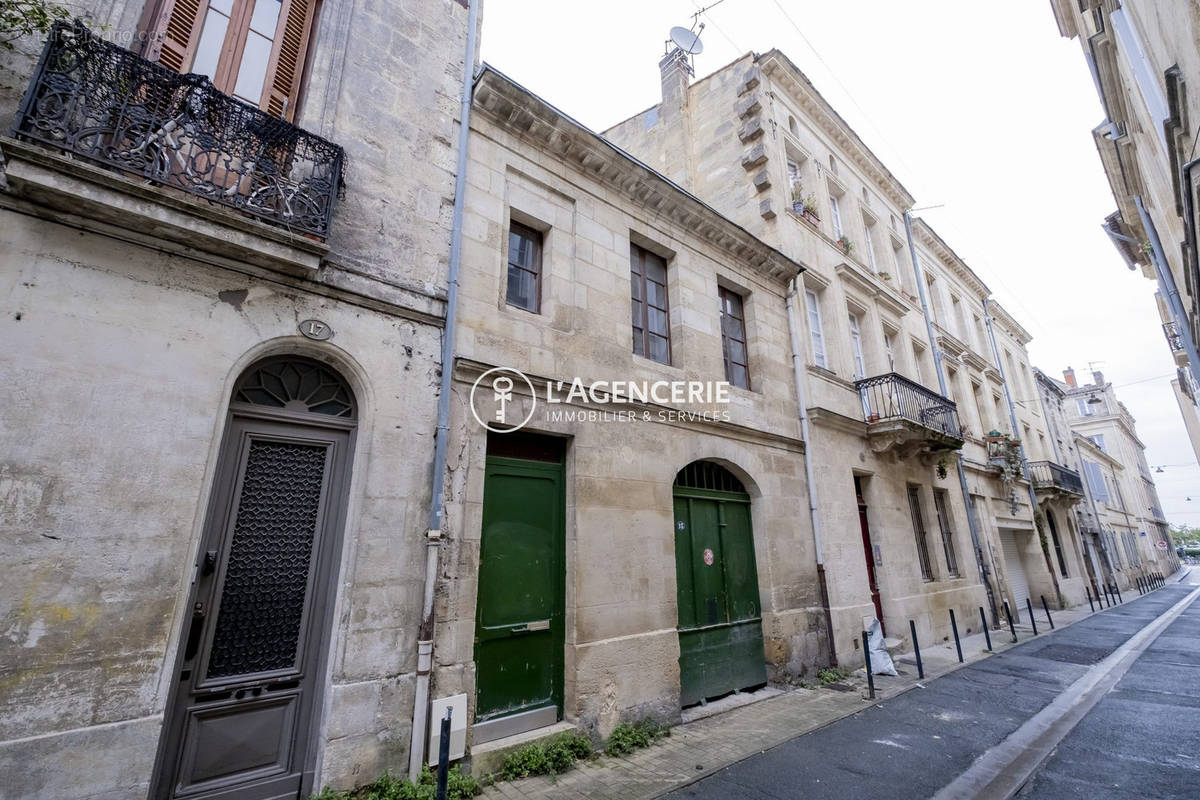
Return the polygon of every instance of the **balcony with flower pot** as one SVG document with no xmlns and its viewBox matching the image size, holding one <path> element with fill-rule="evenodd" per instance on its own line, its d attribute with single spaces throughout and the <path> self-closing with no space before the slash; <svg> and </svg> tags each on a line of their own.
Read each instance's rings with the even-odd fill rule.
<svg viewBox="0 0 1200 800">
<path fill-rule="evenodd" d="M 901 458 L 917 455 L 932 455 L 962 449 L 964 437 L 954 402 L 896 373 L 890 373 L 857 381 L 855 385 L 859 393 L 872 451 L 879 453 L 891 451 Z"/>
</svg>

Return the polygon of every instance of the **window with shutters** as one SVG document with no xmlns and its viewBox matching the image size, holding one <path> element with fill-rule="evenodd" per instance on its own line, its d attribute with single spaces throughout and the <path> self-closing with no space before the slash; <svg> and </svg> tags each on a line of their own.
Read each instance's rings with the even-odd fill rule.
<svg viewBox="0 0 1200 800">
<path fill-rule="evenodd" d="M 953 530 L 947 500 L 947 494 L 945 490 L 934 490 L 935 509 L 937 516 L 944 554 L 949 574 L 955 577 L 960 576 L 956 555 Z"/>
<path fill-rule="evenodd" d="M 718 290 L 721 318 L 722 346 L 725 368 L 726 380 L 733 385 L 746 389 L 750 388 L 743 298 L 740 294 L 720 286 Z"/>
<path fill-rule="evenodd" d="M 667 264 L 664 258 L 643 248 L 631 243 L 631 297 L 633 353 L 666 364 L 671 364 L 668 300 L 667 295 Z"/>
<path fill-rule="evenodd" d="M 158 35 L 147 56 L 180 73 L 196 73 L 208 76 L 218 90 L 285 119 L 293 119 L 317 0 L 163 0 L 154 29 Z"/>
</svg>

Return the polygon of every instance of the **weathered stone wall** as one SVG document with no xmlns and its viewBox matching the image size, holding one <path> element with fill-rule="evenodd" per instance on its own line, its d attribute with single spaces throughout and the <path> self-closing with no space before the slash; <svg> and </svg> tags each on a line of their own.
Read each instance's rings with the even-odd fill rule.
<svg viewBox="0 0 1200 800">
<path fill-rule="evenodd" d="M 294 352 L 328 360 L 352 382 L 362 408 L 356 448 L 324 703 L 316 718 L 321 731 L 318 781 L 343 787 L 406 767 L 437 387 L 467 9 L 454 0 L 383 6 L 347 2 L 322 6 L 296 123 L 346 147 L 345 193 L 334 214 L 329 253 L 321 269 L 299 278 L 239 264 L 217 252 L 133 244 L 147 233 L 70 217 L 6 190 L 0 194 L 0 280 L 9 303 L 3 318 L 7 411 L 0 433 L 0 549 L 10 570 L 1 587 L 0 772 L 9 777 L 0 791 L 4 797 L 144 797 L 151 774 L 228 397 L 239 371 L 261 355 Z M 41 44 L 27 40 L 0 62 L 0 114 L 7 130 Z M 128 43 L 143 9 L 140 0 L 80 5 L 107 38 Z M 297 322 L 321 318 L 336 332 L 328 344 L 299 337 Z M 202 217 L 208 207 L 200 200 L 191 210 Z"/>
<path fill-rule="evenodd" d="M 566 421 L 541 404 L 525 429 L 567 435 L 566 718 L 606 735 L 620 720 L 648 715 L 674 721 L 680 713 L 672 483 L 680 468 L 700 458 L 719 461 L 741 477 L 752 496 L 752 517 L 769 678 L 782 683 L 807 675 L 827 660 L 806 494 L 782 280 L 768 276 L 663 214 L 651 215 L 619 189 L 580 172 L 532 140 L 515 136 L 478 111 L 472 122 L 458 343 L 459 367 L 450 465 L 454 476 L 448 514 L 457 536 L 445 560 L 448 573 L 440 594 L 435 697 L 462 691 L 474 696 L 473 643 L 486 436 L 466 407 L 472 379 L 488 365 L 514 366 L 540 380 L 724 380 L 717 295 L 719 284 L 745 292 L 752 391 L 732 388 L 728 423 L 660 421 L 662 407 L 646 406 L 652 421 Z M 672 365 L 664 365 L 631 354 L 629 316 L 631 239 L 668 253 Z M 510 217 L 545 230 L 541 314 L 533 314 L 505 305 L 507 230 Z M 613 171 L 635 176 L 642 169 L 613 154 Z M 592 407 L 578 402 L 554 410 Z"/>
</svg>

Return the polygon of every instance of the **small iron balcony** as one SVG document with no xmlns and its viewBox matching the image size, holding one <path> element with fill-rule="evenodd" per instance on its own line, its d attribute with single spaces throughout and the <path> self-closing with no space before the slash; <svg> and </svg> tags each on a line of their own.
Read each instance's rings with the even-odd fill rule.
<svg viewBox="0 0 1200 800">
<path fill-rule="evenodd" d="M 964 440 L 954 402 L 896 373 L 858 380 L 855 385 L 859 393 L 873 448 L 878 453 L 895 448 L 928 452 L 959 450 Z"/>
<path fill-rule="evenodd" d="M 342 148 L 253 106 L 218 92 L 207 77 L 194 74 L 181 75 L 94 36 L 81 22 L 55 24 L 23 100 L 13 132 L 14 137 L 54 147 L 67 153 L 237 210 L 265 222 L 321 240 L 326 239 L 341 180 L 344 156 Z"/>
<path fill-rule="evenodd" d="M 1084 493 L 1081 477 L 1078 473 L 1051 461 L 1036 461 L 1028 463 L 1035 492 L 1057 492 L 1082 497 Z"/>
</svg>

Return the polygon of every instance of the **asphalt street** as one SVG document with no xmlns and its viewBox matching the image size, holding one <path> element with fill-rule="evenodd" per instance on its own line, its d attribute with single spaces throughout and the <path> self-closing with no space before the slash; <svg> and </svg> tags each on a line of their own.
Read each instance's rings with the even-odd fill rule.
<svg viewBox="0 0 1200 800">
<path fill-rule="evenodd" d="M 930 797 L 957 779 L 990 749 L 1008 739 L 1077 680 L 1196 588 L 1173 584 L 1088 617 L 1067 628 L 1041 636 L 830 725 L 798 737 L 667 795 L 671 798 L 919 798 Z M 1071 731 L 1023 788 L 1023 796 L 1038 798 L 1200 797 L 1200 692 L 1200 603 L 1199 599 L 1155 640 L 1110 692 Z"/>
<path fill-rule="evenodd" d="M 1022 799 L 1055 800 L 1078 797 L 1093 800 L 1128 798 L 1200 798 L 1200 600 L 1196 601 L 1157 638 L 1111 692 L 1105 696 L 1061 742 L 1051 756 L 1017 796 Z M 1200 584 L 1200 570 L 1196 570 L 1185 583 Z"/>
</svg>

